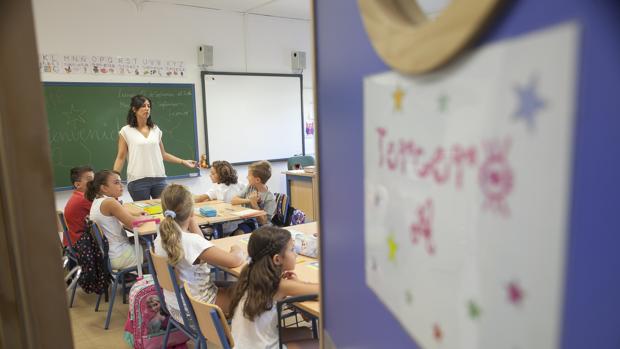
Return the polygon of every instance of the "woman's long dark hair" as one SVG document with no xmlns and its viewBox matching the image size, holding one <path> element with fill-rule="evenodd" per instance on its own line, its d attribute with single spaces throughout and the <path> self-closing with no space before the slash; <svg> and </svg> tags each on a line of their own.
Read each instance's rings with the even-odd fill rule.
<svg viewBox="0 0 620 349">
<path fill-rule="evenodd" d="M 142 95 L 136 95 L 131 98 L 130 106 L 127 117 L 127 124 L 134 128 L 138 126 L 137 119 L 135 111 L 139 109 L 143 106 L 146 101 L 148 101 L 152 109 L 153 104 L 150 99 Z M 155 124 L 153 123 L 151 115 L 147 120 L 147 125 L 149 128 L 153 128 Z"/>
<path fill-rule="evenodd" d="M 95 174 L 94 179 L 87 183 L 87 188 L 85 194 L 86 200 L 92 201 L 96 198 L 99 193 L 101 185 L 106 184 L 107 180 L 110 175 L 116 174 L 120 176 L 120 173 L 113 170 L 101 170 Z"/>
<path fill-rule="evenodd" d="M 273 261 L 273 256 L 277 254 L 283 254 L 291 237 L 290 232 L 284 229 L 271 226 L 264 226 L 253 232 L 248 243 L 248 253 L 251 258 L 251 262 L 244 267 L 237 283 L 234 287 L 231 303 L 231 310 L 230 314 L 234 314 L 236 309 L 244 295 L 246 296 L 243 306 L 243 316 L 252 321 L 258 316 L 273 307 L 274 300 L 274 296 L 278 289 L 283 271 L 281 265 L 276 265 Z"/>
</svg>

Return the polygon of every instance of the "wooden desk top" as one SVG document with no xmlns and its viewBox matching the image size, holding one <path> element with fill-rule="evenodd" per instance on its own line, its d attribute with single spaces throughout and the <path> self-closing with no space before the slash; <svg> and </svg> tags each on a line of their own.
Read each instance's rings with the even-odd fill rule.
<svg viewBox="0 0 620 349">
<path fill-rule="evenodd" d="M 299 255 L 297 258 L 295 272 L 300 280 L 315 283 L 319 283 L 320 278 L 318 260 L 314 258 Z M 227 251 L 234 245 L 238 245 L 247 252 L 247 245 L 251 234 L 244 234 L 220 239 L 216 239 L 211 241 L 214 245 Z M 310 235 L 315 234 L 318 230 L 318 223 L 314 222 L 285 228 L 285 229 L 298 231 Z M 320 316 L 320 305 L 318 301 L 310 301 L 308 302 L 296 303 L 300 308 L 318 317 Z M 242 269 L 245 265 L 234 268 L 220 268 L 237 277 L 240 275 Z"/>
<path fill-rule="evenodd" d="M 306 172 L 303 170 L 290 170 L 282 172 L 282 173 L 288 176 L 295 176 L 310 177 L 314 177 L 316 176 L 316 172 Z"/>
<path fill-rule="evenodd" d="M 204 206 L 209 206 L 217 210 L 217 216 L 213 217 L 205 217 L 195 212 L 194 214 L 198 225 L 214 224 L 227 222 L 262 216 L 266 214 L 263 210 L 254 210 L 242 216 L 236 215 L 235 212 L 241 212 L 249 209 L 239 205 L 234 205 L 217 200 L 195 203 L 195 209 Z M 140 235 L 149 235 L 155 233 L 157 230 L 157 225 L 153 222 L 149 222 L 140 226 L 137 230 Z M 144 212 L 143 208 L 136 205 L 132 202 L 123 204 L 125 208 L 126 208 L 133 213 L 139 213 Z M 159 204 L 161 200 L 147 200 L 141 201 L 138 203 L 153 204 Z M 158 215 L 145 216 L 145 219 L 150 218 L 156 218 L 163 219 L 163 214 L 156 214 Z"/>
</svg>

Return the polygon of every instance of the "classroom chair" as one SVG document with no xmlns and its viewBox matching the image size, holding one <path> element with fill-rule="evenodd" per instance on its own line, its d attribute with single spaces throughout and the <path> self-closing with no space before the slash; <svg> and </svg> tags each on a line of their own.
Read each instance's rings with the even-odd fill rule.
<svg viewBox="0 0 620 349">
<path fill-rule="evenodd" d="M 229 325 L 223 312 L 217 305 L 203 302 L 197 299 L 190 293 L 188 285 L 185 283 L 184 291 L 194 311 L 194 323 L 197 323 L 200 336 L 198 348 L 207 348 L 207 341 L 215 344 L 222 348 L 227 349 L 234 347 L 234 341 L 232 337 Z"/>
<path fill-rule="evenodd" d="M 181 290 L 175 270 L 167 261 L 166 257 L 159 256 L 149 249 L 148 257 L 150 270 L 159 296 L 163 307 L 169 316 L 168 324 L 161 347 L 166 349 L 170 332 L 174 326 L 198 344 L 196 348 L 201 348 L 200 343 L 200 336 L 199 331 L 192 326 L 191 318 L 193 313 L 193 309 Z M 176 293 L 175 294 L 183 322 L 181 323 L 172 317 L 165 301 L 163 290 Z M 196 323 L 194 318 L 193 323 Z"/>
<path fill-rule="evenodd" d="M 75 295 L 77 287 L 77 282 L 81 273 L 81 268 L 79 268 L 79 272 L 76 271 L 76 266 L 78 266 L 77 259 L 77 254 L 73 246 L 73 242 L 69 234 L 68 229 L 64 215 L 63 211 L 57 210 L 57 218 L 59 225 L 59 227 L 62 231 L 64 237 L 68 244 L 66 247 L 61 240 L 61 244 L 63 251 L 63 255 L 67 257 L 63 263 L 63 269 L 71 269 L 68 274 L 65 278 L 65 282 L 69 281 L 72 277 L 76 276 L 72 280 L 70 284 L 71 288 L 71 296 L 69 301 L 69 305 L 70 309 L 73 305 Z"/>
<path fill-rule="evenodd" d="M 102 253 L 103 253 L 105 266 L 112 277 L 112 289 L 104 328 L 108 330 L 118 285 L 122 284 L 123 299 L 127 291 L 127 286 L 125 283 L 125 277 L 130 273 L 137 272 L 137 267 L 135 266 L 119 270 L 112 269 L 111 263 L 109 257 L 108 252 L 104 247 L 102 231 L 98 225 L 93 222 L 93 231 L 99 247 Z M 102 294 L 99 294 L 94 311 L 98 311 Z"/>
<path fill-rule="evenodd" d="M 288 327 L 285 323 L 286 319 L 294 315 L 296 318 L 295 326 L 299 328 L 299 322 L 297 319 L 297 314 L 302 313 L 306 317 L 311 319 L 312 329 L 312 338 L 317 340 L 318 336 L 317 323 L 316 324 L 317 319 L 312 315 L 294 306 L 294 303 L 316 300 L 318 299 L 318 294 L 310 294 L 308 295 L 304 295 L 292 297 L 288 297 L 276 303 L 276 307 L 278 319 L 279 348 L 282 349 L 283 345 L 282 333 L 283 329 Z M 292 310 L 287 315 L 283 312 L 287 309 Z"/>
<path fill-rule="evenodd" d="M 72 307 L 76 289 L 79 278 L 82 270 L 80 266 L 76 265 L 68 271 L 64 278 L 65 284 L 67 284 L 66 291 L 68 299 L 69 303 L 69 307 Z M 62 266 L 64 270 L 68 269 L 69 257 L 62 255 Z M 71 292 L 71 294 L 68 293 Z"/>
<path fill-rule="evenodd" d="M 307 166 L 311 166 L 315 164 L 315 161 L 313 157 L 308 155 L 296 155 L 288 159 L 287 163 L 288 167 L 288 170 L 297 170 L 302 169 Z"/>
</svg>

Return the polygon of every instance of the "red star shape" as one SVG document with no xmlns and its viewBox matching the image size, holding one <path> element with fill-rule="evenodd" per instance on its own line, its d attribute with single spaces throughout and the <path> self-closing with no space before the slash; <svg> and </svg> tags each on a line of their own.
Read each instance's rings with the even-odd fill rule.
<svg viewBox="0 0 620 349">
<path fill-rule="evenodd" d="M 521 303 L 523 299 L 523 291 L 519 285 L 515 282 L 513 281 L 508 284 L 507 289 L 509 299 L 511 303 L 517 305 Z"/>
</svg>

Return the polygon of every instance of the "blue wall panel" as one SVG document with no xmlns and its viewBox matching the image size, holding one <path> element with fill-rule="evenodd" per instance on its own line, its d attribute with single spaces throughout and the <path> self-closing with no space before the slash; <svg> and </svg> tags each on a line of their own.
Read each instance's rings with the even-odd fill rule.
<svg viewBox="0 0 620 349">
<path fill-rule="evenodd" d="M 573 169 L 569 246 L 562 339 L 562 348 L 620 348 L 620 225 L 618 220 L 620 205 L 620 0 L 523 0 L 509 1 L 483 36 L 480 45 L 522 34 L 568 20 L 576 20 L 582 25 L 577 112 Z M 388 69 L 373 51 L 362 25 L 356 0 L 315 0 L 315 19 L 317 79 L 318 134 L 322 241 L 323 313 L 324 325 L 338 348 L 416 348 L 415 344 L 394 318 L 365 285 L 364 276 L 363 219 L 363 77 Z"/>
</svg>

